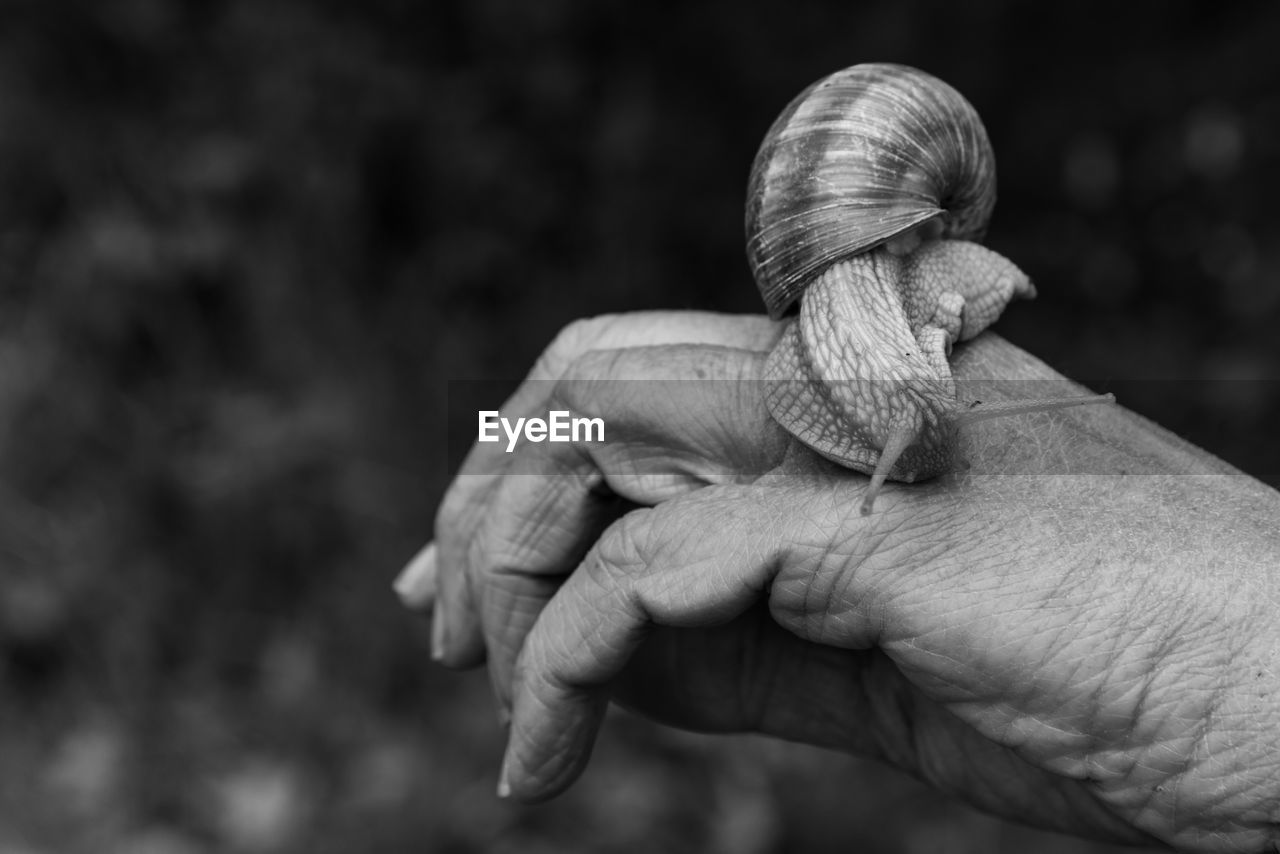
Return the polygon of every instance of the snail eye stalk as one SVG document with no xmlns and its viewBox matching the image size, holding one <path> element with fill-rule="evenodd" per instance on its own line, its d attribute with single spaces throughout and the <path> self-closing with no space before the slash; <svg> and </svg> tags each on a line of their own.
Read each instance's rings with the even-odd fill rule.
<svg viewBox="0 0 1280 854">
<path fill-rule="evenodd" d="M 891 433 L 882 450 L 860 508 L 861 515 L 866 516 L 872 512 L 874 502 L 889 474 L 900 457 L 918 438 L 917 432 L 909 429 L 899 429 Z"/>
<path fill-rule="evenodd" d="M 966 425 L 986 420 L 1040 412 L 1044 412 L 1086 405 L 1115 403 L 1115 396 L 1111 393 L 1065 398 L 1055 398 L 1036 400 L 1019 400 L 975 405 L 957 414 L 955 420 L 958 425 Z"/>
</svg>

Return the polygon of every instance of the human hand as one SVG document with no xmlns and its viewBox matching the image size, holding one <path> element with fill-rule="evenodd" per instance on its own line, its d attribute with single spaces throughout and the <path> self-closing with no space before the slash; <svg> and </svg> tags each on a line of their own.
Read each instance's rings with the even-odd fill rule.
<svg viewBox="0 0 1280 854">
<path fill-rule="evenodd" d="M 989 422 L 965 436 L 971 471 L 887 491 L 870 518 L 855 513 L 866 478 L 830 467 L 797 448 L 771 424 L 750 382 L 705 383 L 686 399 L 618 393 L 609 376 L 749 378 L 771 340 L 772 327 L 754 319 L 708 320 L 699 332 L 719 346 L 626 347 L 652 343 L 654 318 L 641 315 L 593 342 L 625 349 L 564 360 L 581 379 L 556 384 L 560 401 L 636 438 L 601 456 L 579 458 L 551 445 L 527 446 L 508 471 L 564 473 L 559 476 L 500 478 L 500 457 L 472 469 L 453 486 L 437 525 L 437 548 L 412 565 L 404 587 L 423 604 L 439 576 L 438 630 L 448 664 L 476 665 L 487 646 L 496 691 L 515 702 L 504 780 L 515 796 L 533 800 L 559 792 L 580 772 L 609 694 L 657 718 L 695 729 L 752 730 L 881 757 L 997 813 L 1072 831 L 1140 840 L 1142 833 L 1203 850 L 1250 850 L 1269 842 L 1277 800 L 1273 613 L 1278 593 L 1264 570 L 1276 556 L 1276 496 L 1117 408 L 1078 411 L 1027 422 Z M 957 354 L 957 376 L 1054 376 L 990 336 Z M 612 496 L 657 507 L 630 513 L 596 538 L 620 508 Z M 984 399 L 1001 395 L 998 382 L 983 390 Z"/>
</svg>

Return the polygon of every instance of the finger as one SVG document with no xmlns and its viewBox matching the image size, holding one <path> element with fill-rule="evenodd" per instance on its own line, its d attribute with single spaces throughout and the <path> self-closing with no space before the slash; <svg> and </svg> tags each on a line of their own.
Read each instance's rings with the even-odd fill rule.
<svg viewBox="0 0 1280 854">
<path fill-rule="evenodd" d="M 431 653 L 433 660 L 439 661 L 442 657 L 443 643 L 441 639 L 443 623 L 438 614 L 437 581 L 437 548 L 434 542 L 429 542 L 410 562 L 396 579 L 393 586 L 403 605 L 420 613 L 432 613 Z"/>
<path fill-rule="evenodd" d="M 570 365 L 589 351 L 682 343 L 704 343 L 760 351 L 769 349 L 778 333 L 778 325 L 761 316 L 741 316 L 696 312 L 650 312 L 607 316 L 577 322 L 565 328 L 535 364 L 526 380 L 503 407 L 504 416 L 518 418 L 545 412 L 556 382 Z M 441 660 L 451 667 L 477 666 L 485 657 L 483 637 L 468 579 L 467 563 L 471 542 L 486 513 L 486 505 L 496 479 L 512 461 L 500 444 L 475 444 L 443 499 L 435 524 L 438 552 L 437 595 L 442 603 L 436 608 Z"/>
<path fill-rule="evenodd" d="M 720 625 L 741 614 L 760 598 L 779 562 L 780 532 L 776 510 L 756 500 L 745 487 L 713 487 L 650 509 L 636 510 L 609 528 L 547 606 L 527 638 L 517 666 L 511 727 L 499 791 L 527 801 L 541 800 L 563 791 L 579 774 L 587 761 L 608 697 L 608 687 L 654 624 L 677 627 Z"/>
<path fill-rule="evenodd" d="M 604 316 L 577 321 L 566 327 L 540 356 L 524 381 L 501 410 L 510 417 L 525 417 L 546 411 L 548 399 L 569 368 L 589 352 L 682 344 L 717 346 L 767 353 L 780 333 L 780 325 L 756 315 L 730 315 L 690 311 L 686 312 L 642 312 Z M 505 469 L 508 456 L 501 445 L 476 443 L 463 463 L 458 474 L 475 476 L 499 473 Z M 485 479 L 479 477 L 460 487 L 464 492 L 485 488 Z"/>
<path fill-rule="evenodd" d="M 760 382 L 766 356 L 750 350 L 716 345 L 672 345 L 593 352 L 579 359 L 556 388 L 555 406 L 599 420 L 608 426 L 608 442 L 583 445 L 611 489 L 637 503 L 656 503 L 697 487 L 734 478 L 749 482 L 777 465 L 792 442 L 788 435 L 767 412 Z"/>
<path fill-rule="evenodd" d="M 561 578 L 575 568 L 601 532 L 629 506 L 654 504 L 718 482 L 752 479 L 778 465 L 791 441 L 767 413 L 757 384 L 742 379 L 758 376 L 763 356 L 748 351 L 721 347 L 673 346 L 597 352 L 580 359 L 553 398 L 554 407 L 599 418 L 609 428 L 606 444 L 543 443 L 530 446 L 491 493 L 484 525 L 475 540 L 470 562 L 473 589 L 483 590 L 481 618 L 492 680 L 500 708 L 508 706 L 512 667 L 525 637 Z M 654 377 L 647 381 L 616 380 L 612 377 Z"/>
<path fill-rule="evenodd" d="M 598 535 L 628 507 L 605 487 L 598 471 L 592 471 L 589 459 L 542 452 L 530 456 L 495 489 L 494 509 L 475 541 L 469 564 L 476 576 L 471 585 L 477 593 L 488 668 L 500 719 L 507 719 L 510 675 L 525 636 L 564 579 L 581 560 Z"/>
</svg>

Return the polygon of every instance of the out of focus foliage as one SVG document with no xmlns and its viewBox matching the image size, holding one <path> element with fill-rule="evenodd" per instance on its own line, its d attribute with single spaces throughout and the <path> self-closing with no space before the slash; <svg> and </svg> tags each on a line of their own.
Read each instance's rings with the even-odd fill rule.
<svg viewBox="0 0 1280 854">
<path fill-rule="evenodd" d="M 530 810 L 498 803 L 492 795 L 501 743 L 482 674 L 446 674 L 427 665 L 422 628 L 400 612 L 388 589 L 396 568 L 427 538 L 446 476 L 443 422 L 448 378 L 517 379 L 559 327 L 583 314 L 656 307 L 758 311 L 742 252 L 742 195 L 751 156 L 774 114 L 811 79 L 858 60 L 901 60 L 954 83 L 985 115 L 1001 165 L 1001 201 L 989 241 L 1031 271 L 1043 296 L 1005 319 L 1003 333 L 1079 379 L 1114 385 L 1126 401 L 1262 477 L 1280 473 L 1280 452 L 1266 429 L 1280 414 L 1270 381 L 1280 375 L 1280 212 L 1273 203 L 1280 155 L 1280 8 L 1269 4 L 792 3 L 765 11 L 731 2 L 257 2 L 253 0 L 11 0 L 0 5 L 0 772 L 0 853 L 100 852 L 845 851 L 1103 851 L 985 819 L 877 766 L 748 739 L 697 739 L 623 716 L 610 720 L 587 782 L 558 803 Z"/>
</svg>

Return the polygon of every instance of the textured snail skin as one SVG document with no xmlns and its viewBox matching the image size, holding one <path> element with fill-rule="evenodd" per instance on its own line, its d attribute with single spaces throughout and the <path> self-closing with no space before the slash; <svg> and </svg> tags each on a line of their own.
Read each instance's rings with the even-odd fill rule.
<svg viewBox="0 0 1280 854">
<path fill-rule="evenodd" d="M 1011 298 L 1034 294 L 1030 281 L 1016 266 L 991 250 L 969 242 L 941 240 L 930 243 L 903 258 L 880 248 L 830 266 L 808 286 L 797 320 L 789 325 L 766 361 L 766 402 L 772 415 L 800 440 L 826 458 L 868 474 L 873 472 L 892 433 L 903 432 L 915 437 L 887 475 L 904 482 L 936 476 L 952 467 L 953 434 L 959 405 L 947 357 L 954 342 L 973 338 L 995 320 Z"/>
<path fill-rule="evenodd" d="M 1035 295 L 1027 276 L 1008 260 L 972 241 L 983 236 L 995 202 L 995 157 L 976 110 L 952 88 L 936 78 L 907 66 L 870 64 L 844 69 L 817 82 L 792 101 L 770 128 L 754 162 L 749 182 L 746 220 L 748 260 L 769 313 L 778 319 L 800 299 L 799 318 L 788 327 L 766 364 L 766 402 L 774 419 L 810 448 L 841 465 L 874 475 L 863 510 L 867 513 L 883 479 L 910 481 L 935 476 L 952 467 L 953 437 L 961 411 L 947 359 L 955 342 L 973 337 L 993 322 L 1012 298 Z"/>
</svg>

